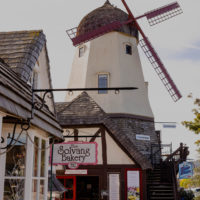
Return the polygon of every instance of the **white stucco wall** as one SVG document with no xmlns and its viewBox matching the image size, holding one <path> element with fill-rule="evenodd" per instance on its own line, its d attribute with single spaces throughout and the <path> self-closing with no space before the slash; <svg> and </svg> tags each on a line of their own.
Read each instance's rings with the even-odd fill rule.
<svg viewBox="0 0 200 200">
<path fill-rule="evenodd" d="M 35 70 L 36 70 L 38 74 L 37 89 L 49 89 L 50 87 L 50 79 L 48 71 L 49 71 L 49 66 L 47 54 L 45 46 L 44 46 L 35 65 Z M 54 111 L 53 107 L 53 103 L 51 99 L 50 98 L 46 98 L 45 100 L 47 105 L 49 106 L 49 108 L 52 112 Z M 43 97 L 42 93 L 40 93 L 40 96 Z"/>
<path fill-rule="evenodd" d="M 120 147 L 106 131 L 106 140 L 107 158 L 107 163 L 110 164 L 118 164 L 122 165 L 125 164 L 134 164 L 133 159 L 132 161 L 129 157 Z M 98 155 L 97 160 L 98 158 L 98 163 L 96 164 L 103 164 L 102 145 L 102 137 L 97 137 L 95 140 L 95 141 L 98 145 Z M 79 132 L 78 136 L 85 135 L 91 136 L 95 134 L 98 129 L 99 128 L 81 128 L 83 129 L 79 129 L 78 128 Z M 67 138 L 66 137 L 65 142 L 74 141 L 74 138 Z M 66 129 L 69 131 L 71 136 L 73 132 L 73 129 Z M 57 166 L 56 169 L 58 170 L 60 170 L 64 167 L 60 166 Z M 79 138 L 79 141 L 86 141 L 86 139 L 84 138 Z M 88 137 L 87 141 L 89 141 L 91 138 Z"/>
<path fill-rule="evenodd" d="M 128 164 L 134 164 L 133 160 L 131 160 L 128 156 L 119 146 L 107 132 L 106 134 L 106 141 L 107 145 L 106 143 L 107 149 L 107 163 L 110 164 L 121 164 L 119 165 Z"/>
<path fill-rule="evenodd" d="M 110 32 L 89 42 L 85 43 L 85 54 L 81 57 L 78 56 L 79 51 L 79 47 L 77 47 L 71 71 L 70 79 L 68 87 L 84 87 L 82 88 L 98 87 L 98 80 L 97 82 L 98 73 L 109 73 L 109 87 L 138 87 L 138 90 L 128 91 L 120 91 L 120 93 L 116 95 L 114 91 L 108 91 L 108 94 L 98 94 L 98 91 L 88 92 L 93 99 L 108 113 L 125 113 L 138 115 L 142 116 L 153 117 L 153 114 L 149 103 L 148 96 L 148 91 L 147 84 L 145 84 L 141 64 L 139 57 L 137 46 L 137 42 L 136 38 L 128 36 L 124 34 L 116 32 Z M 126 44 L 132 45 L 132 55 L 126 54 L 125 49 Z M 70 101 L 77 96 L 81 92 L 74 92 L 72 96 L 67 94 L 66 101 Z"/>
</svg>

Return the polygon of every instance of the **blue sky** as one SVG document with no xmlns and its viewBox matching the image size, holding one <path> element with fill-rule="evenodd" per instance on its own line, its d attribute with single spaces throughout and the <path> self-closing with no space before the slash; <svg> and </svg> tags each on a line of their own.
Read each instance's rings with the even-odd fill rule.
<svg viewBox="0 0 200 200">
<path fill-rule="evenodd" d="M 186 143 L 191 148 L 191 157 L 196 158 L 194 141 L 200 137 L 188 132 L 185 128 L 181 126 L 181 121 L 192 119 L 192 112 L 193 104 L 191 100 L 186 97 L 191 91 L 195 96 L 199 96 L 199 90 L 200 80 L 199 76 L 200 72 L 200 28 L 197 21 L 200 19 L 200 11 L 199 13 L 200 4 L 200 0 L 178 0 L 183 10 L 183 14 L 162 23 L 151 28 L 145 19 L 139 20 L 139 23 L 161 58 L 171 76 L 183 95 L 183 97 L 179 102 L 175 103 L 172 101 L 166 90 L 148 62 L 143 53 L 139 49 L 145 78 L 149 83 L 149 96 L 156 121 L 173 121 L 177 122 L 177 129 L 164 129 L 160 126 L 156 125 L 158 129 L 162 129 L 162 139 L 164 143 L 174 143 L 173 147 L 176 148 L 180 142 Z M 67 29 L 77 26 L 82 18 L 89 12 L 103 4 L 106 0 L 75 0 L 71 1 L 67 0 L 19 0 L 15 1 L 11 0 L 0 0 L 1 5 L 0 20 L 1 31 L 27 30 L 34 29 L 43 29 L 47 39 L 47 45 L 50 61 L 53 84 L 54 88 L 62 88 L 67 86 L 69 75 L 74 53 L 74 48 L 66 33 Z M 172 2 L 171 0 L 126 0 L 131 9 L 136 16 L 148 11 Z M 120 0 L 110 0 L 111 3 L 124 10 L 125 10 Z M 61 93 L 55 93 L 56 101 L 63 101 L 65 95 Z"/>
</svg>

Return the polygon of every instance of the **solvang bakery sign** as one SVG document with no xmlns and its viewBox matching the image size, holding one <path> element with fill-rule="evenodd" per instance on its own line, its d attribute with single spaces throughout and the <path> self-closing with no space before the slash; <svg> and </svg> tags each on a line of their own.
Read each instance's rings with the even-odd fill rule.
<svg viewBox="0 0 200 200">
<path fill-rule="evenodd" d="M 68 142 L 66 143 L 54 144 L 53 156 L 51 152 L 51 157 L 53 157 L 53 164 L 56 165 L 68 165 L 69 168 L 76 168 L 80 165 L 93 165 L 97 164 L 97 143 L 93 142 Z"/>
</svg>

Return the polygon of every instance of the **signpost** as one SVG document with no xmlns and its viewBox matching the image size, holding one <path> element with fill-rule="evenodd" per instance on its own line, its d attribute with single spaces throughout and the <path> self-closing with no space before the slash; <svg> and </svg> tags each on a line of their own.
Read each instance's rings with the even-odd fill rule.
<svg viewBox="0 0 200 200">
<path fill-rule="evenodd" d="M 136 134 L 136 140 L 149 141 L 150 141 L 150 136 L 148 135 Z"/>
<path fill-rule="evenodd" d="M 193 175 L 193 163 L 189 162 L 184 162 L 180 164 L 179 165 L 179 179 L 188 179 L 192 177 Z"/>
</svg>

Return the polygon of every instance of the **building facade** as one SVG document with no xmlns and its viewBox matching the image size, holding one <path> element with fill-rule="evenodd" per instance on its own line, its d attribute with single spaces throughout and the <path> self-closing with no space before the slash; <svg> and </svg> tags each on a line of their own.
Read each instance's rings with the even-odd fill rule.
<svg viewBox="0 0 200 200">
<path fill-rule="evenodd" d="M 51 82 L 48 58 L 46 47 L 46 41 L 45 36 L 42 31 L 19 31 L 17 32 L 8 32 L 0 33 L 0 109 L 0 194 L 0 199 L 5 200 L 15 199 L 16 200 L 31 200 L 47 199 L 48 193 L 48 172 L 49 164 L 50 138 L 60 140 L 62 139 L 62 131 L 56 119 L 53 99 L 49 99 L 42 109 L 35 108 L 33 113 L 33 103 L 36 102 L 41 105 L 42 101 L 42 93 L 33 94 L 32 89 L 43 88 L 51 88 Z"/>
<path fill-rule="evenodd" d="M 56 166 L 56 174 L 59 179 L 69 191 L 64 193 L 61 199 L 79 200 L 88 199 L 120 200 L 127 199 L 147 199 L 147 171 L 153 168 L 151 163 L 152 149 L 153 144 L 158 146 L 159 142 L 154 126 L 154 117 L 148 99 L 148 85 L 144 80 L 142 69 L 137 47 L 138 41 L 138 31 L 134 26 L 124 25 L 114 31 L 102 35 L 92 40 L 84 42 L 76 47 L 68 88 L 99 88 L 122 87 L 137 87 L 137 90 L 115 92 L 107 90 L 102 90 L 83 92 L 66 93 L 66 102 L 55 103 L 59 122 L 64 131 L 65 143 L 61 144 L 56 147 L 55 153 L 53 161 Z M 76 37 L 89 33 L 94 30 L 107 24 L 117 21 L 124 21 L 128 20 L 128 14 L 110 4 L 107 0 L 104 5 L 87 14 L 81 21 L 77 28 Z M 89 154 L 84 154 L 88 148 Z M 94 149 L 96 144 L 96 152 Z"/>
</svg>

